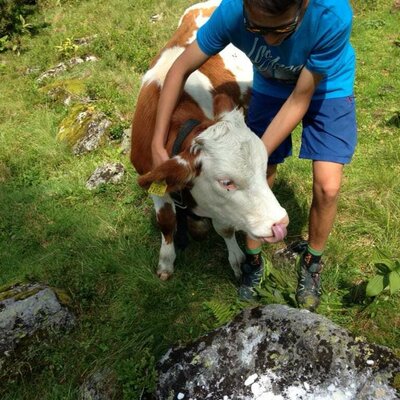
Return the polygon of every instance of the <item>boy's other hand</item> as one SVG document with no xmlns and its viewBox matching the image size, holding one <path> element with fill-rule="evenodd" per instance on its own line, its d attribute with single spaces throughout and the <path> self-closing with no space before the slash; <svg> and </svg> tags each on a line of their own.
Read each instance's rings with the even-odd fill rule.
<svg viewBox="0 0 400 400">
<path fill-rule="evenodd" d="M 159 166 L 169 159 L 169 156 L 165 148 L 163 147 L 152 146 L 152 152 L 153 168 L 155 168 Z"/>
</svg>

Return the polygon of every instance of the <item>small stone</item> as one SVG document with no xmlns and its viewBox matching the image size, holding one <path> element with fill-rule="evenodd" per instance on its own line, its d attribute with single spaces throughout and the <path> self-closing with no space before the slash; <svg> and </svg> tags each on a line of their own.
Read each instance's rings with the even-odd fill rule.
<svg viewBox="0 0 400 400">
<path fill-rule="evenodd" d="M 163 17 L 162 14 L 155 14 L 151 16 L 150 19 L 151 22 L 154 23 L 159 21 L 162 20 Z"/>
<path fill-rule="evenodd" d="M 107 163 L 97 168 L 91 176 L 86 183 L 87 189 L 92 190 L 96 188 L 102 184 L 111 183 L 115 184 L 121 181 L 124 175 L 125 171 L 124 166 L 120 163 Z"/>
</svg>

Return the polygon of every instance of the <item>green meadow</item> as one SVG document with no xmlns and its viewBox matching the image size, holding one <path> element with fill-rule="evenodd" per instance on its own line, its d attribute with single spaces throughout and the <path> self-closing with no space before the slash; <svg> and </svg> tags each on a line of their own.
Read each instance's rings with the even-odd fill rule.
<svg viewBox="0 0 400 400">
<path fill-rule="evenodd" d="M 42 0 L 37 12 L 27 17 L 26 22 L 40 28 L 34 31 L 28 26 L 8 50 L 0 53 L 0 287 L 19 281 L 39 281 L 63 290 L 69 297 L 69 303 L 77 318 L 77 326 L 69 333 L 31 339 L 32 344 L 22 357 L 12 357 L 0 374 L 0 396 L 1 400 L 38 399 L 77 399 L 80 385 L 93 372 L 106 369 L 117 399 L 140 399 L 145 392 L 153 389 L 156 381 L 155 366 L 157 359 L 173 345 L 186 343 L 226 322 L 247 305 L 237 301 L 237 284 L 228 262 L 224 243 L 213 231 L 203 243 L 192 242 L 186 251 L 178 256 L 175 273 L 170 281 L 162 282 L 155 275 L 161 236 L 156 226 L 152 202 L 136 182 L 137 175 L 120 146 L 122 131 L 130 126 L 142 76 L 152 59 L 172 34 L 184 9 L 197 1 L 190 0 L 112 0 L 105 2 L 90 0 Z M 356 94 L 359 134 L 359 143 L 352 163 L 346 166 L 337 219 L 326 250 L 323 283 L 324 292 L 319 313 L 355 334 L 390 348 L 400 356 L 400 291 L 385 289 L 373 298 L 366 295 L 367 283 L 400 258 L 400 11 L 393 8 L 393 0 L 352 0 L 355 15 L 352 42 L 357 54 Z M 49 97 L 44 87 L 60 80 L 78 82 L 78 91 L 93 99 L 93 106 L 105 113 L 112 122 L 109 143 L 86 155 L 74 156 L 66 143 L 56 140 L 59 127 L 70 107 Z M 287 243 L 306 236 L 309 204 L 311 200 L 311 163 L 293 156 L 281 167 L 274 192 L 291 217 Z M 286 245 L 281 243 L 264 247 L 265 256 L 274 262 L 269 277 L 260 293 L 262 305 L 277 302 L 292 305 L 296 279 L 294 265 L 274 259 L 274 253 Z M 96 167 L 105 162 L 120 162 L 127 168 L 123 181 L 115 185 L 104 185 L 93 191 L 86 190 L 85 183 Z M 37 79 L 41 73 L 70 58 L 89 54 L 97 56 L 98 61 L 82 63 L 40 83 Z M 294 134 L 294 155 L 298 153 L 300 132 L 298 128 Z M 91 37 L 88 45 L 75 45 L 74 39 Z"/>
</svg>

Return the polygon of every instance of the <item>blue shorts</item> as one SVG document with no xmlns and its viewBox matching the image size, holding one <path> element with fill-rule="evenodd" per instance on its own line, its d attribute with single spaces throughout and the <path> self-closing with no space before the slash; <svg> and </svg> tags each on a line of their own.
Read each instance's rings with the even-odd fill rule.
<svg viewBox="0 0 400 400">
<path fill-rule="evenodd" d="M 327 161 L 345 164 L 350 162 L 354 152 L 357 140 L 357 129 L 355 111 L 355 101 L 353 96 L 348 97 L 316 100 L 311 101 L 309 108 L 302 121 L 302 140 L 299 157 L 319 161 Z M 272 120 L 278 112 L 286 100 L 269 96 L 253 90 L 246 121 L 251 130 L 261 137 Z M 268 164 L 274 164 L 283 163 L 284 159 L 292 154 L 292 141 L 290 135 L 269 157 Z"/>
</svg>

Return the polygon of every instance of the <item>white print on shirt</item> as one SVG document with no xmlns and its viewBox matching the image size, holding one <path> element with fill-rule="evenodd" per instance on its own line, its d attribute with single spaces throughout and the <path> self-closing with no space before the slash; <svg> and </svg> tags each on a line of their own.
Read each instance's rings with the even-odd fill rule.
<svg viewBox="0 0 400 400">
<path fill-rule="evenodd" d="M 295 84 L 301 71 L 304 66 L 304 64 L 296 66 L 294 65 L 289 66 L 279 63 L 280 57 L 278 56 L 274 57 L 268 45 L 258 45 L 260 38 L 256 37 L 254 41 L 253 46 L 249 53 L 247 55 L 260 73 L 267 78 L 279 80 L 289 84 Z"/>
</svg>

